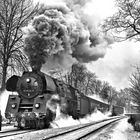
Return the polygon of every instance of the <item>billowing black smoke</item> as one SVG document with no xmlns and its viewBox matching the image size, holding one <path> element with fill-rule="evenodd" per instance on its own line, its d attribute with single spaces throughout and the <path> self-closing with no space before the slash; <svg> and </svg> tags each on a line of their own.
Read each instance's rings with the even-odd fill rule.
<svg viewBox="0 0 140 140">
<path fill-rule="evenodd" d="M 105 56 L 106 48 L 110 42 L 105 36 L 98 31 L 97 26 L 94 25 L 93 20 L 83 13 L 82 14 L 82 9 L 79 8 L 76 10 L 72 7 L 73 3 L 70 3 L 70 5 L 65 4 L 64 6 L 52 5 L 54 6 L 43 6 L 40 10 L 40 14 L 34 18 L 32 22 L 28 26 L 23 29 L 25 41 L 25 52 L 29 58 L 30 63 L 32 67 L 36 67 L 40 68 L 47 65 L 47 69 L 66 68 L 71 67 L 72 63 L 79 62 L 86 63 L 90 61 L 94 61 L 101 57 Z M 85 5 L 85 0 L 83 0 L 79 7 Z M 76 4 L 77 6 L 80 0 L 76 0 Z M 78 9 L 80 9 L 81 12 L 78 12 Z M 64 1 L 67 2 L 69 1 Z"/>
</svg>

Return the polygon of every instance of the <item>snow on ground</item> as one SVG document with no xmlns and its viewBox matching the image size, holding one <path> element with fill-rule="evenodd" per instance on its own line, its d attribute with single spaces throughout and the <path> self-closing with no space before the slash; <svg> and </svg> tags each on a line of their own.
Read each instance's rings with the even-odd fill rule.
<svg viewBox="0 0 140 140">
<path fill-rule="evenodd" d="M 0 109 L 3 117 L 5 117 L 4 113 L 6 108 L 7 103 L 9 95 L 10 93 L 11 95 L 11 92 L 5 91 L 1 93 L 0 98 Z"/>
<path fill-rule="evenodd" d="M 91 139 L 94 140 L 140 140 L 140 132 L 138 132 L 134 131 L 132 125 L 127 122 L 128 118 L 126 118 L 120 121 L 120 122 L 113 125 L 105 130 L 103 131 L 105 132 L 103 132 L 95 138 Z"/>
<path fill-rule="evenodd" d="M 111 133 L 112 137 L 111 139 L 114 140 L 132 140 L 134 139 L 129 139 L 130 137 L 128 136 L 132 135 L 133 131 L 134 133 L 132 125 L 127 122 L 127 119 L 123 119 L 113 130 L 113 131 L 112 135 Z"/>
<path fill-rule="evenodd" d="M 16 130 L 17 128 L 13 126 L 3 126 L 0 132 L 1 132 L 12 130 Z"/>
<path fill-rule="evenodd" d="M 123 120 L 118 124 L 114 130 L 113 134 L 112 135 L 112 140 L 140 140 L 140 132 L 138 132 L 134 131 L 132 125 L 127 122 L 128 119 L 125 119 Z"/>
</svg>

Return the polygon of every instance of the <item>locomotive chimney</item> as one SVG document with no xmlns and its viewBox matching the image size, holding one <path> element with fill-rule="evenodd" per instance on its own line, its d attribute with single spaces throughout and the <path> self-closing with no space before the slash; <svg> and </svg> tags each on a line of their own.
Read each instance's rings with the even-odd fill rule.
<svg viewBox="0 0 140 140">
<path fill-rule="evenodd" d="M 33 64 L 32 66 L 31 64 L 32 71 L 36 72 L 40 71 L 41 67 L 41 64 Z"/>
</svg>

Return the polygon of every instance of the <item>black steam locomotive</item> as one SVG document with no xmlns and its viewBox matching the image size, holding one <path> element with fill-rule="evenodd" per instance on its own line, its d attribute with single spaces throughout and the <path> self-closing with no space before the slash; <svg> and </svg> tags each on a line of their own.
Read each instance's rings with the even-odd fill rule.
<svg viewBox="0 0 140 140">
<path fill-rule="evenodd" d="M 15 91 L 19 94 L 17 95 L 9 95 L 9 97 L 5 113 L 5 117 L 8 119 L 15 119 L 17 123 L 17 127 L 22 128 L 34 128 L 41 129 L 49 126 L 50 122 L 54 120 L 55 119 L 57 106 L 59 105 L 60 109 L 61 112 L 68 115 L 72 116 L 75 119 L 77 119 L 91 113 L 96 109 L 98 109 L 104 112 L 110 109 L 110 105 L 90 98 L 86 96 L 81 93 L 76 89 L 69 85 L 63 83 L 63 82 L 53 78 L 39 71 L 32 71 L 30 72 L 24 72 L 22 76 L 20 77 L 15 75 L 8 79 L 7 82 L 6 89 L 13 92 Z M 113 109 L 114 114 L 117 115 L 117 113 L 115 109 Z M 119 114 L 123 114 L 122 110 Z"/>
</svg>

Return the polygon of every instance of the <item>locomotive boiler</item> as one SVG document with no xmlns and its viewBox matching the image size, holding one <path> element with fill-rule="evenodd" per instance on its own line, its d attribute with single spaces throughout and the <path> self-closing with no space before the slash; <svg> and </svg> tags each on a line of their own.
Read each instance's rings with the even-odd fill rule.
<svg viewBox="0 0 140 140">
<path fill-rule="evenodd" d="M 49 127 L 50 123 L 50 122 L 54 120 L 56 115 L 56 109 L 59 104 L 60 108 L 60 111 L 65 114 L 71 116 L 75 119 L 77 119 L 91 113 L 97 108 L 103 111 L 105 111 L 109 110 L 110 105 L 90 98 L 86 96 L 71 86 L 63 83 L 63 82 L 53 78 L 50 76 L 45 74 L 40 71 L 36 71 L 24 72 L 22 76 L 20 77 L 15 75 L 8 79 L 7 81 L 6 88 L 8 91 L 17 92 L 17 95 L 11 94 L 9 97 L 7 104 L 5 113 L 5 117 L 8 119 L 15 119 L 17 123 L 17 127 L 22 128 L 35 128 L 40 129 L 44 128 Z"/>
</svg>

